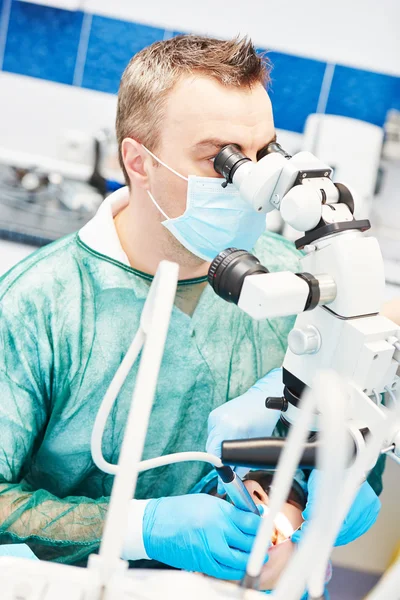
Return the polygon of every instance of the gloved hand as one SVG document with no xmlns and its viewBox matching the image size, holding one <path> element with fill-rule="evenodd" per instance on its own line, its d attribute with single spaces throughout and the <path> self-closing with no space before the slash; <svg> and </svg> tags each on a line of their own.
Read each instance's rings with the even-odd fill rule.
<svg viewBox="0 0 400 600">
<path fill-rule="evenodd" d="M 252 513 L 240 510 L 224 500 L 204 494 L 193 494 L 193 495 L 170 497 L 150 500 L 145 509 L 143 520 L 143 540 L 146 552 L 149 557 L 171 566 L 189 571 L 198 571 L 217 578 L 233 580 L 238 580 L 243 577 L 251 549 L 260 521 L 261 517 Z"/>
<path fill-rule="evenodd" d="M 335 543 L 335 546 L 346 545 L 366 533 L 375 522 L 378 516 L 381 505 L 380 500 L 368 482 L 366 480 L 361 486 L 351 508 L 344 521 Z M 319 474 L 317 470 L 313 470 L 308 481 L 308 498 L 306 507 L 303 513 L 303 517 L 305 521 L 300 529 L 294 533 L 291 538 L 293 542 L 298 543 L 307 525 L 307 521 L 313 513 L 316 491 Z"/>
<path fill-rule="evenodd" d="M 301 600 L 309 600 L 309 597 L 307 592 L 306 591 L 300 599 Z M 274 593 L 274 590 L 268 590 L 264 591 L 264 594 L 269 595 Z M 327 590 L 325 590 L 325 597 L 324 595 L 325 600 L 329 600 L 329 598 L 327 595 Z"/>
<path fill-rule="evenodd" d="M 245 393 L 234 399 L 227 402 L 211 412 L 208 419 L 208 438 L 205 451 L 221 457 L 221 445 L 224 440 L 253 438 L 270 436 L 275 427 L 280 415 L 279 411 L 269 410 L 265 408 L 265 401 L 267 397 L 281 397 L 283 393 L 282 369 L 275 369 L 261 379 Z M 238 468 L 234 469 L 240 477 L 244 476 L 249 469 Z M 223 485 L 218 483 L 218 493 L 223 493 Z"/>
</svg>

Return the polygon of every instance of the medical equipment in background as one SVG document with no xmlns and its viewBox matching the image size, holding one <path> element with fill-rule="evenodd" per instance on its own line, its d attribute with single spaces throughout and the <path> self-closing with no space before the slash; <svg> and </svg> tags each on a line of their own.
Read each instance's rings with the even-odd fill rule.
<svg viewBox="0 0 400 600">
<path fill-rule="evenodd" d="M 400 161 L 400 110 L 390 109 L 387 114 L 384 126 L 385 135 L 385 139 L 383 147 L 383 157 L 386 159 L 390 159 Z"/>
<path fill-rule="evenodd" d="M 85 182 L 65 177 L 56 171 L 52 172 L 29 166 L 27 161 L 27 166 L 22 168 L 4 164 L 0 164 L 0 239 L 40 247 L 82 228 L 94 214 L 104 198 L 91 186 Z"/>
<path fill-rule="evenodd" d="M 306 120 L 302 146 L 302 150 L 310 152 L 324 162 L 332 167 L 334 180 L 342 182 L 352 191 L 354 198 L 354 218 L 369 218 L 373 199 L 380 187 L 383 175 L 381 168 L 381 160 L 384 132 L 382 128 L 367 122 L 337 115 L 323 114 L 310 114 Z M 357 139 L 357 146 L 356 151 L 353 144 Z"/>
<path fill-rule="evenodd" d="M 400 111 L 392 110 L 388 112 L 384 127 L 385 133 L 385 138 L 383 149 L 382 165 L 384 170 L 384 176 L 380 191 L 373 204 L 371 217 L 373 234 L 379 241 L 384 261 L 386 281 L 389 285 L 400 286 L 400 204 L 398 200 L 398 192 L 400 184 Z M 393 296 L 400 295 L 400 289 L 393 288 Z"/>
</svg>

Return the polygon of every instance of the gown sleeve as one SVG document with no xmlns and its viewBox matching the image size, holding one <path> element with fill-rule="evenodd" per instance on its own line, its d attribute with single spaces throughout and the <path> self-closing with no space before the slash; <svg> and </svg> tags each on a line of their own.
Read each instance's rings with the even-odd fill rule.
<svg viewBox="0 0 400 600">
<path fill-rule="evenodd" d="M 0 544 L 17 543 L 27 543 L 38 558 L 65 563 L 76 564 L 85 561 L 89 554 L 96 551 L 99 545 L 108 504 L 107 496 L 95 500 L 84 497 L 71 497 L 59 498 L 43 489 L 31 489 L 25 478 L 31 460 L 42 440 L 51 415 L 51 393 L 48 374 L 52 367 L 49 363 L 48 338 L 46 331 L 33 333 L 30 327 L 29 315 L 8 311 L 3 302 L 0 305 Z"/>
</svg>

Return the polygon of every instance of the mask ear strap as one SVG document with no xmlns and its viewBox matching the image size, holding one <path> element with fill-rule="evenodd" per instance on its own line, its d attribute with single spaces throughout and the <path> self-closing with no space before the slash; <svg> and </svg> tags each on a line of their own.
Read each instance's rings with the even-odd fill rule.
<svg viewBox="0 0 400 600">
<path fill-rule="evenodd" d="M 161 208 L 154 198 L 150 191 L 148 189 L 147 192 L 150 198 L 154 204 L 163 216 L 168 220 L 170 220 L 170 219 L 166 214 Z"/>
<path fill-rule="evenodd" d="M 157 162 L 163 166 L 182 179 L 188 182 L 188 178 L 182 175 L 166 164 L 162 161 L 149 150 L 142 144 L 142 146 L 148 154 L 152 156 Z"/>
</svg>

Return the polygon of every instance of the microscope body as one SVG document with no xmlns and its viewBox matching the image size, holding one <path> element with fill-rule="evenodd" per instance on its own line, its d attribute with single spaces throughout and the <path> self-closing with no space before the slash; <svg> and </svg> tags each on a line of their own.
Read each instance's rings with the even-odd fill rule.
<svg viewBox="0 0 400 600">
<path fill-rule="evenodd" d="M 256 164 L 241 153 L 237 146 L 230 145 L 221 150 L 214 162 L 215 170 L 226 178 L 224 185 L 232 183 L 255 210 L 268 213 L 273 207 L 281 211 L 282 219 L 304 235 L 296 243 L 296 247 L 305 251 L 301 259 L 302 272 L 269 273 L 255 257 L 244 251 L 229 249 L 219 255 L 212 263 L 209 272 L 209 281 L 216 293 L 229 302 L 234 302 L 255 320 L 297 314 L 295 325 L 288 337 L 288 347 L 283 364 L 284 398 L 267 398 L 266 407 L 281 411 L 281 419 L 288 427 L 299 415 L 298 403 L 305 388 L 310 387 L 317 372 L 322 369 L 332 369 L 345 381 L 348 394 L 348 422 L 355 446 L 362 446 L 363 440 L 382 420 L 388 418 L 386 409 L 381 402 L 381 394 L 387 392 L 395 404 L 399 378 L 396 374 L 400 361 L 400 327 L 379 314 L 383 302 L 385 281 L 382 256 L 377 240 L 364 234 L 370 226 L 369 221 L 354 219 L 354 197 L 346 186 L 330 181 L 331 169 L 306 151 L 292 157 L 273 142 L 266 155 Z M 400 422 L 396 422 L 386 444 L 391 447 L 393 457 L 400 463 Z M 254 440 L 250 447 L 245 441 L 241 447 L 256 456 L 258 448 L 267 448 L 264 442 Z M 236 464 L 240 464 L 240 443 L 230 446 L 232 456 L 238 456 Z M 318 432 L 318 413 L 311 429 Z"/>
<path fill-rule="evenodd" d="M 400 341 L 400 334 L 397 325 L 379 314 L 384 294 L 384 278 L 383 263 L 378 243 L 375 238 L 369 237 L 358 231 L 351 231 L 318 240 L 310 247 L 306 248 L 306 254 L 301 260 L 303 270 L 318 277 L 320 273 L 328 274 L 335 281 L 336 293 L 335 299 L 328 304 L 316 306 L 313 310 L 300 313 L 288 338 L 288 347 L 283 364 L 284 382 L 294 395 L 300 397 L 305 386 L 311 387 L 315 373 L 321 369 L 333 369 L 350 385 L 349 389 L 355 388 L 376 402 L 386 388 L 396 386 L 396 376 L 400 355 L 393 344 Z M 357 422 L 360 427 L 369 427 L 359 403 L 349 397 L 348 418 Z M 291 424 L 295 420 L 297 409 L 291 402 L 282 417 Z"/>
</svg>

